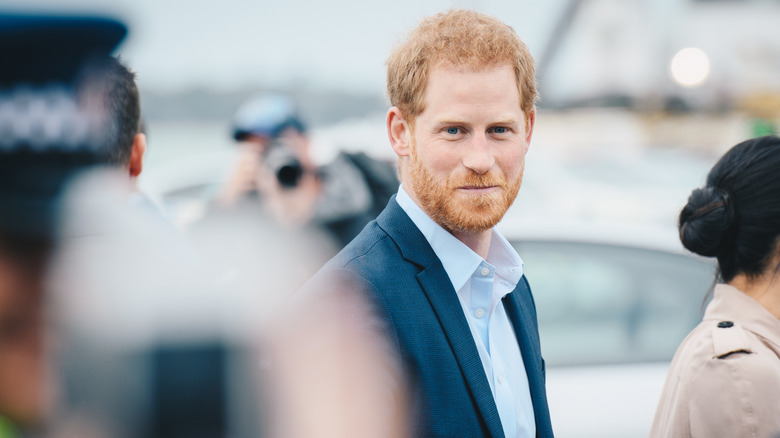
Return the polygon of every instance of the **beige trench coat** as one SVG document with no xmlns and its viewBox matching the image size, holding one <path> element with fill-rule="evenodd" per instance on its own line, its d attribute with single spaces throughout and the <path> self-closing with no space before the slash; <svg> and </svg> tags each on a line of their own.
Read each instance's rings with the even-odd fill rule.
<svg viewBox="0 0 780 438">
<path fill-rule="evenodd" d="M 678 437 L 709 438 L 719 437 L 738 438 L 748 437 L 763 438 L 780 438 L 780 321 L 757 302 L 734 287 L 719 284 L 701 322 L 681 344 L 672 362 L 650 434 L 650 438 L 674 438 Z"/>
</svg>

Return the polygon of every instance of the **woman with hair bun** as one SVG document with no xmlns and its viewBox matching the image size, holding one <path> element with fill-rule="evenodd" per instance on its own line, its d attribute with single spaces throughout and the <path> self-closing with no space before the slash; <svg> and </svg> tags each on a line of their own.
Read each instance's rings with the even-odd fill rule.
<svg viewBox="0 0 780 438">
<path fill-rule="evenodd" d="M 728 151 L 709 172 L 705 187 L 694 190 L 679 217 L 679 230 L 682 243 L 688 250 L 706 257 L 716 257 L 718 262 L 718 280 L 702 321 L 681 344 L 672 362 L 650 434 L 651 438 L 700 437 L 780 437 L 780 137 L 765 136 L 740 143 Z"/>
</svg>

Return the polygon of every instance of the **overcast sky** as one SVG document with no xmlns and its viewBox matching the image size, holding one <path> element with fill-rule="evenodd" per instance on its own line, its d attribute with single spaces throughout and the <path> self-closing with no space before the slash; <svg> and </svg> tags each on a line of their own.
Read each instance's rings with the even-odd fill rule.
<svg viewBox="0 0 780 438">
<path fill-rule="evenodd" d="M 536 54 L 543 47 L 549 25 L 562 1 L 504 0 L 401 0 L 378 2 L 363 0 L 268 0 L 260 1 L 238 0 L 203 1 L 167 0 L 0 0 L 0 4 L 14 9 L 106 13 L 126 21 L 131 32 L 118 51 L 132 68 L 139 72 L 139 85 L 148 89 L 174 90 L 200 86 L 226 90 L 255 85 L 282 86 L 301 83 L 311 86 L 380 93 L 384 86 L 384 61 L 395 41 L 423 17 L 451 7 L 469 7 L 497 16 L 512 26 Z"/>
<path fill-rule="evenodd" d="M 384 95 L 384 62 L 394 43 L 424 17 L 452 7 L 465 7 L 488 13 L 510 24 L 527 44 L 538 62 L 567 0 L 398 0 L 381 2 L 365 0 L 0 0 L 4 8 L 106 14 L 125 20 L 130 34 L 117 51 L 138 74 L 139 87 L 148 91 L 175 91 L 196 87 L 225 91 L 248 88 L 301 86 Z M 562 42 L 545 77 L 538 77 L 548 103 L 562 96 L 573 100 L 608 94 L 645 95 L 660 91 L 716 96 L 737 88 L 747 92 L 780 90 L 780 38 L 774 30 L 780 15 L 780 2 L 692 2 L 688 0 L 590 0 L 583 2 L 575 20 L 566 26 Z M 669 77 L 669 63 L 676 51 L 688 46 L 700 47 L 709 54 L 713 72 L 704 86 L 690 92 L 679 88 Z"/>
</svg>

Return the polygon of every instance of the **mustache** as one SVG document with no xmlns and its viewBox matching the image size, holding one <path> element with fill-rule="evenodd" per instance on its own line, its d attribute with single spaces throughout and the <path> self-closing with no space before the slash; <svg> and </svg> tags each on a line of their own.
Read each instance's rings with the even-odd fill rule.
<svg viewBox="0 0 780 438">
<path fill-rule="evenodd" d="M 460 176 L 451 178 L 448 184 L 449 188 L 455 188 L 467 186 L 468 187 L 490 187 L 492 186 L 505 187 L 507 183 L 506 178 L 502 175 L 494 172 L 490 172 L 483 174 L 479 174 L 472 171 Z"/>
</svg>

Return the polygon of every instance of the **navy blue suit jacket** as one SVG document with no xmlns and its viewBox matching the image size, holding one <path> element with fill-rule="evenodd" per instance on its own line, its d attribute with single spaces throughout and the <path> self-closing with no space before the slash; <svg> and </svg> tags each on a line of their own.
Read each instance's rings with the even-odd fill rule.
<svg viewBox="0 0 780 438">
<path fill-rule="evenodd" d="M 349 284 L 360 286 L 369 296 L 370 301 L 384 320 L 391 344 L 400 356 L 402 367 L 415 393 L 413 436 L 436 437 L 504 437 L 501 422 L 479 354 L 455 291 L 440 261 L 422 234 L 393 197 L 384 211 L 335 257 L 309 282 L 309 286 L 318 287 L 334 278 L 348 278 Z M 505 297 L 503 303 L 515 330 L 527 373 L 535 415 L 537 437 L 553 437 L 546 396 L 544 363 L 541 355 L 535 307 L 528 283 L 523 277 L 514 291 Z"/>
</svg>

